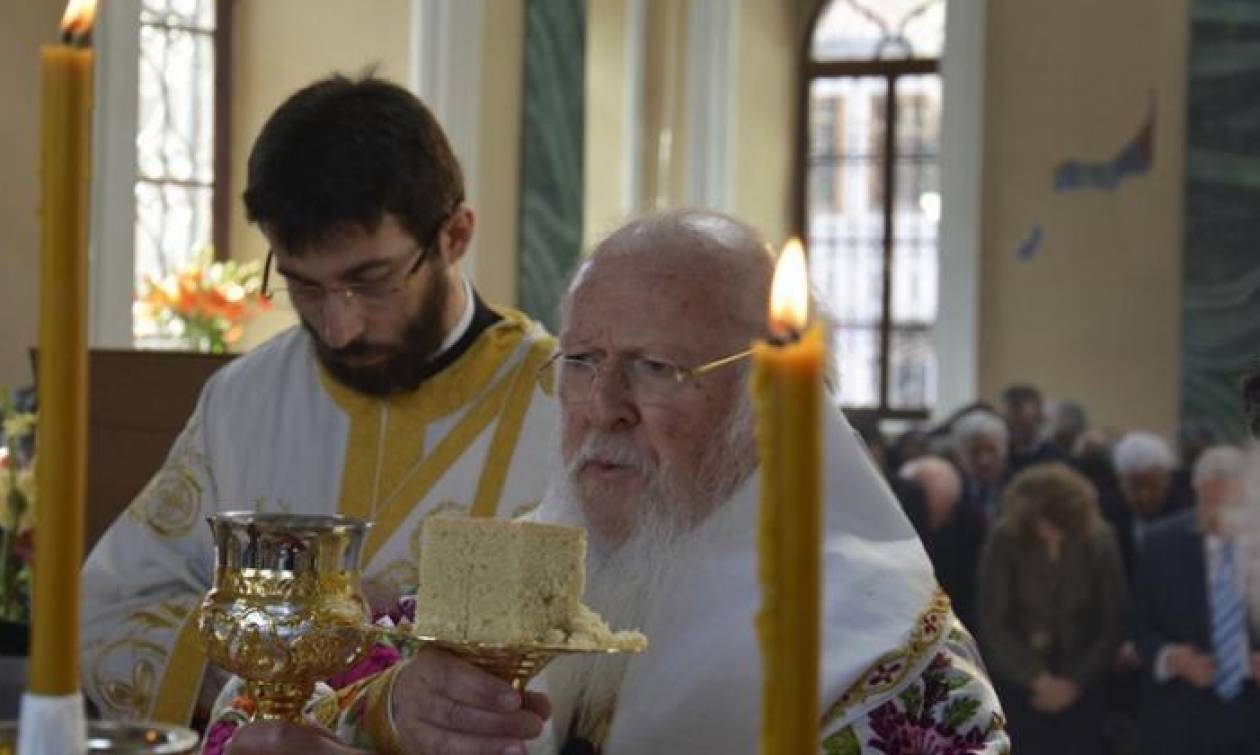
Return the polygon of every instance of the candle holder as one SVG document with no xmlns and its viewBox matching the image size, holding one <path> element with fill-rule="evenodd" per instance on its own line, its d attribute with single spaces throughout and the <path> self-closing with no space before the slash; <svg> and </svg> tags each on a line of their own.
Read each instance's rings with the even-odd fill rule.
<svg viewBox="0 0 1260 755">
<path fill-rule="evenodd" d="M 199 741 L 197 735 L 187 728 L 165 724 L 139 722 L 89 721 L 87 727 L 87 746 L 86 755 L 102 755 L 106 753 L 137 755 L 186 755 L 195 751 Z M 16 721 L 0 721 L 0 755 L 12 755 L 16 754 L 18 726 Z"/>
<path fill-rule="evenodd" d="M 215 542 L 217 566 L 213 585 L 201 604 L 198 623 L 200 638 L 210 661 L 245 680 L 246 694 L 256 702 L 255 720 L 302 721 L 302 709 L 318 683 L 354 665 L 370 645 L 371 635 L 363 630 L 371 615 L 360 588 L 360 552 L 368 523 L 344 517 L 230 512 L 208 518 Z"/>
</svg>

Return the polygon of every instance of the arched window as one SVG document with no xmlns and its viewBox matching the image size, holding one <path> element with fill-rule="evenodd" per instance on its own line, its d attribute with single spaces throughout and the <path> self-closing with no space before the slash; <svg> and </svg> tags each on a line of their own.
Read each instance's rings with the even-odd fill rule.
<svg viewBox="0 0 1260 755">
<path fill-rule="evenodd" d="M 874 411 L 882 418 L 926 419 L 936 400 L 937 362 L 930 339 L 938 308 L 938 228 L 941 204 L 940 169 L 941 78 L 938 71 L 945 33 L 945 0 L 832 0 L 821 5 L 810 28 L 804 65 L 803 136 L 799 154 L 797 224 L 806 233 L 812 279 L 834 318 L 833 346 L 839 363 L 841 405 L 847 409 Z"/>
</svg>

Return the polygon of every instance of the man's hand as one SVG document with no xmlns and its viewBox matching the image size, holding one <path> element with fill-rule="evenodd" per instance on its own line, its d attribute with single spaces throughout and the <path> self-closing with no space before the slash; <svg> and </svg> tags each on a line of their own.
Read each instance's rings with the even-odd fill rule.
<svg viewBox="0 0 1260 755">
<path fill-rule="evenodd" d="M 1249 656 L 1249 663 L 1251 674 L 1253 680 L 1260 680 L 1260 652 L 1252 652 Z"/>
<path fill-rule="evenodd" d="M 1066 678 L 1044 673 L 1034 681 L 1032 689 L 1033 694 L 1031 704 L 1038 711 L 1049 713 L 1057 713 L 1071 706 L 1079 696 L 1079 688 L 1074 682 Z"/>
<path fill-rule="evenodd" d="M 234 732 L 224 755 L 369 755 L 365 751 L 350 747 L 339 742 L 327 731 L 311 726 L 278 721 L 264 721 L 244 725 Z"/>
<path fill-rule="evenodd" d="M 1168 653 L 1167 660 L 1168 668 L 1174 677 L 1180 678 L 1192 685 L 1199 688 L 1205 688 L 1211 685 L 1215 671 L 1215 665 L 1213 659 L 1208 655 L 1199 651 L 1189 644 L 1181 644 L 1173 647 Z"/>
<path fill-rule="evenodd" d="M 526 755 L 525 742 L 539 736 L 550 713 L 550 703 L 543 694 L 515 691 L 508 683 L 445 652 L 430 648 L 417 653 L 398 673 L 391 692 L 390 704 L 400 744 L 405 750 L 432 755 Z"/>
<path fill-rule="evenodd" d="M 1133 641 L 1125 641 L 1118 647 L 1116 655 L 1113 661 L 1113 668 L 1118 671 L 1131 671 L 1141 668 L 1142 662 L 1139 654 Z"/>
</svg>

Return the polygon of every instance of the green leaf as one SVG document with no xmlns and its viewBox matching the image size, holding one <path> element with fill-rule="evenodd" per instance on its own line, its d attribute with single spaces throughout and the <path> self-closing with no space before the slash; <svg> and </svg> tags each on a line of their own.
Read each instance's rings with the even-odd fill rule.
<svg viewBox="0 0 1260 755">
<path fill-rule="evenodd" d="M 860 755 L 861 750 L 860 743 L 852 725 L 826 738 L 823 742 L 823 750 L 826 755 Z"/>
<path fill-rule="evenodd" d="M 923 703 L 923 692 L 919 683 L 914 683 L 905 689 L 899 696 L 909 716 L 918 718 L 921 715 Z"/>
<path fill-rule="evenodd" d="M 950 701 L 947 705 L 944 712 L 944 723 L 948 728 L 956 730 L 963 726 L 973 717 L 979 709 L 981 704 L 980 700 L 973 698 L 958 697 Z"/>
</svg>

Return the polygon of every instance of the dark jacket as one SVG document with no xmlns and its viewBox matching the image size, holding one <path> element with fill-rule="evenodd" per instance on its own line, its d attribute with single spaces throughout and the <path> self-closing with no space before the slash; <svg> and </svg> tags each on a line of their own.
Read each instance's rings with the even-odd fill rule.
<svg viewBox="0 0 1260 755">
<path fill-rule="evenodd" d="M 1231 702 L 1222 701 L 1211 688 L 1199 689 L 1179 679 L 1156 683 L 1153 675 L 1155 659 L 1161 648 L 1170 643 L 1190 643 L 1202 652 L 1211 653 L 1211 616 L 1208 602 L 1204 536 L 1196 530 L 1194 511 L 1183 511 L 1152 526 L 1138 560 L 1133 603 L 1133 637 L 1143 661 L 1144 684 L 1139 717 L 1139 753 L 1158 755 L 1169 753 L 1260 752 L 1260 738 L 1254 735 L 1255 722 L 1260 721 L 1260 695 L 1251 681 L 1247 683 L 1243 696 Z"/>
<path fill-rule="evenodd" d="M 1084 538 L 1068 538 L 1057 561 L 1051 561 L 1043 547 L 1025 542 L 1009 525 L 996 526 L 981 557 L 978 600 L 979 638 L 991 672 L 1006 683 L 1026 689 L 1044 671 L 1069 678 L 1084 690 L 1099 684 L 1110 667 L 1125 630 L 1127 599 L 1123 568 L 1111 528 L 1102 522 Z"/>
</svg>

